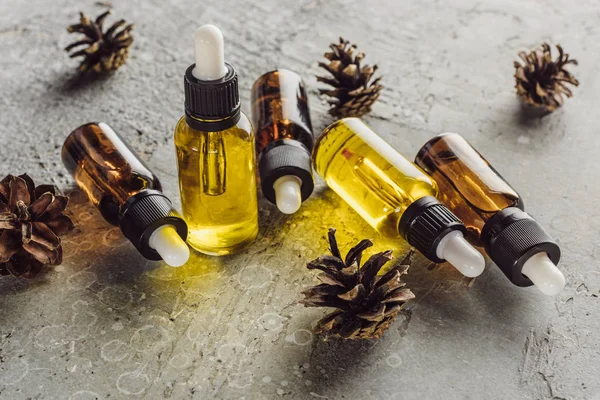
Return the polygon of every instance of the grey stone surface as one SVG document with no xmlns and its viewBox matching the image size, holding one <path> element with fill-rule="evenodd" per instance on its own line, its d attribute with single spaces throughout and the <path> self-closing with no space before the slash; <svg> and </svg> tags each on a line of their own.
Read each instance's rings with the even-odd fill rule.
<svg viewBox="0 0 600 400">
<path fill-rule="evenodd" d="M 76 191 L 69 208 L 79 228 L 64 238 L 65 262 L 34 281 L 0 279 L 0 397 L 4 399 L 179 398 L 294 399 L 482 399 L 598 399 L 600 395 L 600 322 L 598 318 L 600 283 L 598 231 L 600 227 L 598 172 L 599 78 L 600 5 L 595 0 L 420 1 L 263 0 L 114 2 L 115 14 L 137 24 L 129 64 L 110 77 L 78 85 L 73 79 L 75 64 L 61 49 L 73 39 L 65 30 L 81 9 L 92 15 L 103 10 L 92 2 L 34 0 L 23 2 L 0 1 L 0 145 L 1 174 L 29 172 L 37 182 L 53 182 L 65 191 L 74 184 L 60 163 L 60 148 L 68 132 L 89 120 L 104 120 L 118 130 L 160 176 L 169 195 L 178 200 L 172 131 L 183 110 L 182 73 L 193 60 L 191 38 L 197 25 L 210 22 L 221 26 L 227 41 L 227 59 L 239 68 L 244 110 L 249 111 L 249 91 L 254 78 L 277 66 L 293 68 L 306 78 L 316 132 L 330 123 L 324 101 L 317 96 L 316 63 L 329 43 L 341 35 L 357 43 L 380 68 L 386 89 L 367 121 L 392 144 L 410 158 L 429 137 L 444 131 L 458 131 L 467 137 L 522 194 L 529 209 L 563 246 L 562 268 L 569 282 L 563 294 L 549 299 L 532 288 L 514 288 L 492 264 L 474 283 L 466 282 L 447 265 L 429 271 L 421 257 L 406 278 L 417 297 L 406 316 L 396 321 L 382 339 L 369 343 L 324 342 L 310 333 L 323 311 L 297 306 L 300 290 L 316 281 L 303 265 L 326 250 L 324 235 L 328 226 L 338 227 L 341 245 L 347 249 L 357 238 L 374 237 L 377 249 L 393 248 L 398 257 L 408 249 L 405 244 L 380 237 L 320 182 L 317 191 L 296 216 L 283 216 L 262 198 L 260 202 L 261 231 L 258 240 L 242 254 L 226 258 L 196 256 L 180 270 L 144 260 Z M 517 52 L 545 41 L 562 44 L 581 64 L 574 71 L 583 84 L 562 110 L 542 119 L 525 119 L 513 91 L 512 64 Z"/>
</svg>

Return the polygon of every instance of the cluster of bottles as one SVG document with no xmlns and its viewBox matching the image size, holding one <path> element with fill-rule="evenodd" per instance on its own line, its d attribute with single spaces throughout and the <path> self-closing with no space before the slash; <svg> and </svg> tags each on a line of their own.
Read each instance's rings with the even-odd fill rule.
<svg viewBox="0 0 600 400">
<path fill-rule="evenodd" d="M 519 195 L 467 141 L 457 134 L 446 134 L 435 137 L 423 146 L 412 163 L 396 151 L 358 118 L 345 118 L 330 125 L 314 144 L 305 88 L 299 74 L 281 69 L 262 75 L 254 84 L 252 91 L 252 125 L 240 109 L 237 73 L 231 64 L 224 61 L 223 37 L 219 29 L 209 24 L 198 28 L 195 39 L 195 63 L 184 73 L 185 114 L 177 124 L 175 138 L 183 219 L 173 208 L 170 201 L 162 192 L 159 180 L 106 123 L 92 123 L 81 126 L 69 135 L 62 150 L 63 162 L 81 188 L 99 209 L 106 220 L 121 227 L 124 234 L 146 258 L 161 259 L 173 266 L 183 265 L 189 257 L 188 245 L 204 254 L 223 255 L 234 253 L 253 241 L 258 234 L 258 211 L 255 169 L 257 165 L 263 195 L 285 213 L 295 213 L 314 189 L 312 169 L 378 232 L 391 237 L 402 237 L 429 259 L 438 263 L 447 261 L 466 276 L 475 277 L 483 272 L 486 260 L 473 246 L 481 247 L 516 286 L 536 285 L 544 294 L 557 294 L 565 285 L 564 276 L 556 266 L 560 257 L 560 248 L 535 220 L 523 211 L 523 203 Z"/>
</svg>

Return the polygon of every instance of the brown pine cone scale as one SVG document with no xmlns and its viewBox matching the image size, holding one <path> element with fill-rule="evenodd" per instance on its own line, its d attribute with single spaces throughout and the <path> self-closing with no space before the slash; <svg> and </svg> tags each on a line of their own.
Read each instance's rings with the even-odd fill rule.
<svg viewBox="0 0 600 400">
<path fill-rule="evenodd" d="M 328 233 L 331 255 L 323 255 L 308 263 L 307 268 L 323 271 L 317 277 L 322 283 L 303 292 L 305 298 L 300 302 L 308 307 L 330 307 L 338 309 L 321 319 L 317 325 L 316 332 L 328 336 L 350 339 L 370 339 L 380 337 L 403 308 L 404 304 L 415 296 L 401 280 L 401 276 L 407 272 L 413 252 L 409 253 L 401 263 L 393 267 L 383 275 L 378 276 L 379 272 L 386 263 L 393 259 L 391 250 L 373 255 L 360 267 L 363 252 L 373 245 L 372 240 L 365 239 L 361 241 L 349 251 L 344 259 L 340 253 L 335 235 L 335 229 L 330 229 Z"/>
<path fill-rule="evenodd" d="M 326 70 L 332 77 L 317 76 L 317 81 L 330 85 L 333 89 L 320 89 L 320 93 L 326 95 L 331 108 L 329 112 L 332 116 L 340 118 L 347 117 L 359 117 L 371 111 L 372 106 L 378 98 L 383 87 L 379 84 L 381 77 L 371 80 L 377 70 L 378 66 L 361 65 L 365 55 L 362 51 L 355 54 L 356 45 L 352 44 L 340 37 L 339 43 L 330 45 L 331 51 L 323 55 L 330 61 L 326 63 L 320 62 L 319 66 Z"/>
<path fill-rule="evenodd" d="M 0 274 L 19 276 L 32 277 L 42 270 L 43 265 L 59 265 L 62 261 L 62 249 L 59 236 L 74 228 L 71 218 L 63 214 L 68 202 L 68 197 L 57 195 L 53 185 L 41 185 L 36 187 L 33 181 L 27 174 L 15 177 L 11 175 L 6 176 L 0 183 Z"/>
<path fill-rule="evenodd" d="M 564 96 L 571 98 L 573 94 L 568 85 L 578 86 L 580 82 L 565 68 L 570 64 L 577 65 L 577 60 L 569 59 L 569 55 L 565 53 L 560 45 L 555 46 L 559 52 L 558 57 L 553 61 L 550 46 L 544 43 L 541 47 L 528 53 L 520 51 L 519 56 L 524 63 L 514 62 L 517 94 L 525 104 L 543 108 L 548 112 L 553 112 L 564 103 Z"/>
<path fill-rule="evenodd" d="M 79 66 L 81 72 L 93 71 L 98 73 L 114 71 L 124 64 L 128 56 L 129 47 L 133 42 L 133 37 L 130 32 L 134 29 L 134 24 L 127 24 L 125 20 L 120 20 L 116 22 L 109 28 L 103 32 L 103 25 L 105 18 L 112 12 L 109 10 L 98 16 L 94 22 L 82 12 L 80 14 L 80 23 L 69 26 L 67 29 L 70 33 L 80 33 L 84 35 L 84 38 L 69 45 L 64 50 L 68 52 L 80 46 L 86 47 L 70 54 L 70 58 L 83 57 L 83 59 Z"/>
</svg>

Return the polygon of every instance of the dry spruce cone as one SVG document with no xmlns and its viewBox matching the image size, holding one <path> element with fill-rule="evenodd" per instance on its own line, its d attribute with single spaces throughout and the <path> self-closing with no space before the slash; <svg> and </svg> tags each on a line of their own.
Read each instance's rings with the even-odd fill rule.
<svg viewBox="0 0 600 400">
<path fill-rule="evenodd" d="M 379 84 L 381 77 L 371 80 L 377 69 L 377 65 L 372 66 L 366 65 L 360 66 L 365 56 L 362 52 L 355 53 L 357 45 L 351 44 L 340 37 L 339 43 L 330 45 L 331 51 L 323 55 L 330 61 L 326 63 L 320 62 L 319 66 L 328 71 L 333 77 L 323 77 L 317 76 L 318 81 L 331 85 L 334 89 L 321 89 L 320 93 L 331 97 L 328 101 L 331 106 L 329 113 L 336 118 L 350 117 L 359 117 L 371 111 L 372 105 L 378 98 L 383 87 Z"/>
<path fill-rule="evenodd" d="M 6 176 L 0 183 L 0 274 L 5 275 L 23 276 L 29 278 L 34 277 L 42 268 L 44 264 L 57 265 L 62 262 L 62 249 L 59 236 L 74 228 L 71 218 L 63 214 L 68 202 L 68 197 L 56 195 L 54 185 L 42 185 L 35 187 L 34 183 L 28 175 L 24 174 L 17 177 L 10 175 Z"/>
<path fill-rule="evenodd" d="M 69 26 L 67 30 L 72 33 L 75 32 L 84 34 L 85 38 L 69 45 L 64 49 L 68 52 L 77 47 L 85 45 L 87 47 L 70 54 L 71 58 L 83 56 L 83 60 L 79 66 L 81 72 L 93 71 L 98 73 L 114 71 L 124 64 L 128 55 L 128 50 L 133 41 L 133 38 L 130 33 L 134 26 L 133 24 L 127 24 L 125 20 L 120 20 L 116 22 L 103 33 L 103 25 L 104 19 L 112 12 L 109 10 L 98 16 L 94 22 L 81 12 L 80 15 L 80 23 Z"/>
<path fill-rule="evenodd" d="M 540 48 L 532 51 L 528 54 L 520 51 L 519 56 L 523 61 L 523 65 L 519 62 L 514 62 L 517 94 L 525 103 L 544 108 L 546 111 L 551 112 L 555 110 L 563 104 L 563 96 L 572 97 L 572 91 L 567 87 L 567 83 L 578 87 L 579 83 L 565 68 L 569 64 L 577 65 L 577 61 L 573 59 L 569 59 L 569 55 L 565 53 L 560 45 L 556 46 L 560 54 L 555 61 L 552 58 L 550 45 L 544 43 Z"/>
<path fill-rule="evenodd" d="M 393 258 L 391 250 L 375 254 L 360 266 L 363 251 L 373 245 L 372 240 L 364 239 L 351 249 L 343 260 L 338 247 L 334 229 L 330 229 L 328 233 L 331 255 L 324 255 L 312 261 L 306 266 L 310 269 L 317 269 L 323 272 L 317 277 L 322 283 L 303 292 L 305 298 L 300 302 L 308 307 L 330 307 L 338 309 L 321 319 L 317 324 L 316 332 L 328 336 L 346 339 L 368 339 L 379 338 L 402 309 L 407 300 L 414 299 L 414 295 L 401 280 L 401 276 L 407 272 L 412 254 L 412 250 L 402 262 L 381 276 L 376 276 L 381 268 Z"/>
</svg>

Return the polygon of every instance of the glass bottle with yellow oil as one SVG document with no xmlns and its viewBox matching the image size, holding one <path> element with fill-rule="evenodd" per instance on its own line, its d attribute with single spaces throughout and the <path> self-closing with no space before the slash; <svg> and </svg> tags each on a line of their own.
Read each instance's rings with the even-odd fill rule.
<svg viewBox="0 0 600 400">
<path fill-rule="evenodd" d="M 485 261 L 482 255 L 465 240 L 466 229 L 461 221 L 437 200 L 437 187 L 434 181 L 419 168 L 402 156 L 358 118 L 345 118 L 330 125 L 316 142 L 313 154 L 313 165 L 315 170 L 335 192 L 339 195 L 374 228 L 384 235 L 392 237 L 402 236 L 413 246 L 432 261 L 437 262 L 447 261 L 463 274 L 470 277 L 478 276 L 485 269 Z"/>
<path fill-rule="evenodd" d="M 184 81 L 185 95 L 185 113 L 176 126 L 174 138 L 177 155 L 179 182 L 183 214 L 189 226 L 188 244 L 202 253 L 213 255 L 227 255 L 242 249 L 256 238 L 258 231 L 258 214 L 255 169 L 255 142 L 251 124 L 245 114 L 241 112 L 237 73 L 231 64 L 225 62 L 223 36 L 220 30 L 212 25 L 203 25 L 197 31 L 195 37 L 195 63 L 186 70 Z"/>
<path fill-rule="evenodd" d="M 490 257 L 509 279 L 516 286 L 530 286 L 535 284 L 546 295 L 554 295 L 560 292 L 565 285 L 564 275 L 556 266 L 560 258 L 560 247 L 536 220 L 524 212 L 524 205 L 520 195 L 505 180 L 463 137 L 455 133 L 447 133 L 432 138 L 422 147 L 415 158 L 415 162 L 436 180 L 440 188 L 440 199 L 458 216 L 464 221 L 468 231 L 468 240 L 474 245 L 483 246 Z"/>
</svg>

